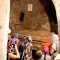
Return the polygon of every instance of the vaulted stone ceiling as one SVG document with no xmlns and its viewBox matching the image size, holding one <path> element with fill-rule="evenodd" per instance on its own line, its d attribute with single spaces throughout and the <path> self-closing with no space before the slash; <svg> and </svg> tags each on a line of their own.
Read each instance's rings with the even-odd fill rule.
<svg viewBox="0 0 60 60">
<path fill-rule="evenodd" d="M 16 30 L 43 30 L 41 29 L 45 30 L 43 29 L 47 30 L 50 30 L 49 22 L 48 17 L 43 6 L 39 1 L 40 0 L 27 0 L 29 1 L 25 0 L 24 1 L 22 0 L 14 0 L 12 1 L 11 2 L 11 13 L 10 22 L 10 26 L 13 31 Z M 32 11 L 28 11 L 28 4 L 33 4 L 33 10 Z M 24 15 L 23 20 L 20 19 L 21 14 L 23 14 Z M 47 27 L 48 27 L 48 28 L 47 29 Z"/>
<path fill-rule="evenodd" d="M 42 4 L 43 5 L 46 12 L 49 18 L 50 27 L 51 31 L 55 31 L 53 32 L 58 33 L 58 27 L 57 18 L 57 14 L 55 13 L 57 13 L 55 5 L 55 4 L 54 2 L 53 4 L 54 0 L 39 0 Z"/>
</svg>

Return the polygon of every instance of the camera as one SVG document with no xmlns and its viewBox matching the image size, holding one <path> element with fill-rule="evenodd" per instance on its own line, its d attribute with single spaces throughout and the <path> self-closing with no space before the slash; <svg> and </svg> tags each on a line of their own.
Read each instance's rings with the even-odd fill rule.
<svg viewBox="0 0 60 60">
<path fill-rule="evenodd" d="M 11 47 L 14 48 L 15 48 L 15 44 L 12 44 Z"/>
</svg>

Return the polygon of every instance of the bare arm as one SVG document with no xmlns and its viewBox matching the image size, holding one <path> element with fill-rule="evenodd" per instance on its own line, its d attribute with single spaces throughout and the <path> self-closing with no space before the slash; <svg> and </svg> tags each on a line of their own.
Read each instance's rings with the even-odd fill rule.
<svg viewBox="0 0 60 60">
<path fill-rule="evenodd" d="M 20 58 L 20 55 L 18 50 L 17 45 L 15 45 L 16 55 L 12 53 L 9 53 L 9 58 Z"/>
</svg>

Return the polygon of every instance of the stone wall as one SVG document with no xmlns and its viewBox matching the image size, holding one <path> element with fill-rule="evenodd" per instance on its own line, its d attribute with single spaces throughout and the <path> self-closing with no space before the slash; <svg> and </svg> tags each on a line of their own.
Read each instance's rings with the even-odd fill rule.
<svg viewBox="0 0 60 60">
<path fill-rule="evenodd" d="M 14 0 L 13 4 L 11 4 L 11 13 L 10 22 L 10 26 L 13 31 L 20 30 L 42 30 L 40 29 L 50 30 L 49 21 L 48 22 L 48 17 L 43 7 L 39 1 L 40 0 L 30 0 L 32 1 L 28 0 L 29 1 L 25 0 L 24 1 L 22 0 Z M 33 4 L 33 10 L 32 11 L 28 11 L 28 4 Z M 20 15 L 22 11 L 24 14 L 24 18 L 22 22 L 20 19 Z"/>
</svg>

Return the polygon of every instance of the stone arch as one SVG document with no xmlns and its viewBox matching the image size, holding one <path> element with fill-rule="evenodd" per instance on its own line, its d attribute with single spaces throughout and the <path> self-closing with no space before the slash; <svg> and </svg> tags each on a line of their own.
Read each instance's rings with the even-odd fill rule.
<svg viewBox="0 0 60 60">
<path fill-rule="evenodd" d="M 58 25 L 57 21 L 56 10 L 52 0 L 39 0 L 40 2 L 40 4 L 41 2 L 44 7 L 47 14 L 49 18 L 50 27 L 51 31 L 54 31 L 57 35 L 58 33 Z"/>
</svg>

